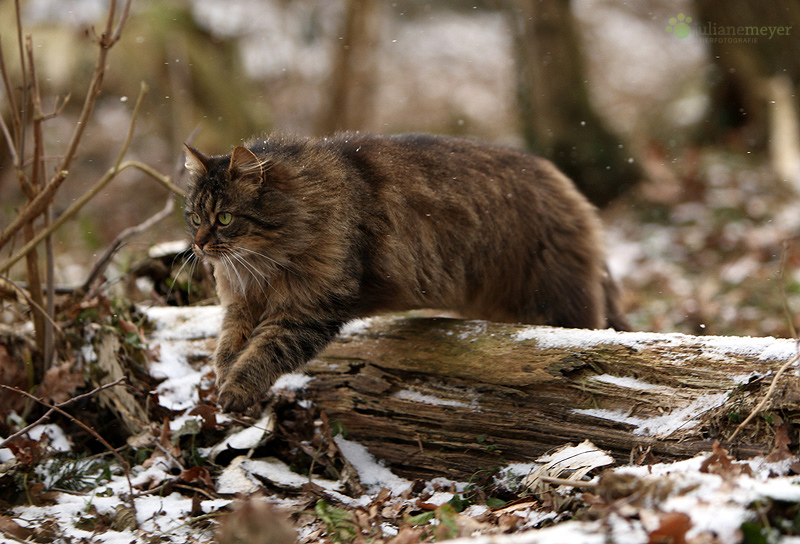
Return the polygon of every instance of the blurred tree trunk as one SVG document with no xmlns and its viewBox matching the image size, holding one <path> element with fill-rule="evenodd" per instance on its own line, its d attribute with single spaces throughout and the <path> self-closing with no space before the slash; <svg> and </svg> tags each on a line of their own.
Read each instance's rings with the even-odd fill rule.
<svg viewBox="0 0 800 544">
<path fill-rule="evenodd" d="M 377 49 L 380 38 L 383 19 L 383 2 L 379 0 L 347 0 L 341 34 L 328 86 L 327 102 L 317 131 L 322 134 L 329 134 L 339 130 L 357 130 L 365 128 L 368 124 L 373 112 L 375 91 L 377 86 Z"/>
<path fill-rule="evenodd" d="M 753 147 L 764 147 L 769 137 L 768 105 L 772 99 L 766 80 L 778 76 L 788 77 L 795 91 L 800 83 L 800 8 L 798 0 L 741 0 L 734 2 L 718 2 L 714 0 L 696 0 L 697 20 L 695 24 L 700 28 L 701 36 L 707 38 L 715 68 L 709 80 L 712 98 L 711 122 L 707 135 L 712 140 L 720 140 L 729 136 L 731 129 L 740 129 L 746 145 Z M 719 40 L 713 31 L 729 27 L 790 27 L 788 35 L 758 36 L 754 42 L 743 40 Z M 800 103 L 795 92 L 795 107 Z"/>
<path fill-rule="evenodd" d="M 569 176 L 587 197 L 597 205 L 604 205 L 640 180 L 641 174 L 637 164 L 628 162 L 630 154 L 623 151 L 620 139 L 608 130 L 594 110 L 589 98 L 579 35 L 569 0 L 514 0 L 519 96 L 524 134 L 529 146 L 534 152 L 551 160 Z"/>
</svg>

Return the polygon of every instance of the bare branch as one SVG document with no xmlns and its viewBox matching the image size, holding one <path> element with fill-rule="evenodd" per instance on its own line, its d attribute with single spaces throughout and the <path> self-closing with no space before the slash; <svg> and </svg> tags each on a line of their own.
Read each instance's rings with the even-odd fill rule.
<svg viewBox="0 0 800 544">
<path fill-rule="evenodd" d="M 145 95 L 147 91 L 147 86 L 143 84 L 133 112 L 128 134 L 114 164 L 98 182 L 78 199 L 48 227 L 39 232 L 37 236 L 30 240 L 19 250 L 0 265 L 0 273 L 7 271 L 12 266 L 31 251 L 47 236 L 56 230 L 75 214 L 121 172 L 128 168 L 135 168 L 145 173 L 171 191 L 179 195 L 184 193 L 171 182 L 168 176 L 164 176 L 149 166 L 137 161 L 127 161 L 120 164 L 121 159 L 126 154 L 132 132 Z"/>
<path fill-rule="evenodd" d="M 746 419 L 739 424 L 735 430 L 727 440 L 730 444 L 734 439 L 747 424 L 760 413 L 761 413 L 772 398 L 778 382 L 785 372 L 800 359 L 800 351 L 798 351 L 792 358 L 782 365 L 775 375 L 765 395 L 759 403 L 751 412 Z M 798 342 L 798 349 L 800 350 L 800 342 Z"/>
<path fill-rule="evenodd" d="M 11 114 L 13 118 L 14 139 L 10 142 L 9 146 L 16 160 L 15 167 L 18 167 L 20 163 L 17 153 L 16 146 L 14 142 L 19 140 L 20 134 L 19 134 L 21 123 L 20 114 L 14 97 L 13 88 L 11 84 L 5 62 L 5 57 L 0 43 L 0 74 L 2 75 L 3 83 Z"/>
<path fill-rule="evenodd" d="M 59 404 L 51 406 L 45 403 L 36 397 L 18 389 L 7 385 L 0 385 L 1 388 L 30 397 L 46 406 L 50 406 L 47 412 L 37 420 L 0 442 L 0 449 L 4 448 L 5 446 L 16 438 L 25 434 L 38 425 L 45 421 L 59 408 L 64 408 L 75 402 L 92 396 L 106 389 L 119 385 L 128 380 L 124 377 L 110 383 L 100 386 L 89 392 L 71 398 Z"/>
<path fill-rule="evenodd" d="M 8 270 L 28 253 L 34 250 L 43 239 L 62 226 L 65 222 L 71 218 L 89 201 L 95 196 L 112 180 L 121 172 L 129 168 L 135 168 L 146 173 L 161 184 L 177 194 L 182 195 L 182 191 L 171 183 L 168 177 L 162 175 L 145 164 L 134 161 L 126 161 L 117 168 L 110 169 L 90 190 L 85 193 L 54 221 L 51 226 L 41 231 L 30 241 L 0 265 L 0 274 Z"/>
<path fill-rule="evenodd" d="M 146 230 L 172 214 L 174 208 L 175 194 L 171 192 L 167 197 L 167 201 L 163 209 L 141 223 L 137 225 L 127 228 L 121 232 L 95 264 L 90 273 L 87 279 L 81 287 L 80 290 L 84 292 L 88 292 L 92 285 L 97 279 L 106 269 L 112 258 L 123 245 L 127 239 Z"/>
<path fill-rule="evenodd" d="M 174 207 L 176 196 L 182 196 L 180 190 L 175 186 L 167 187 L 170 191 L 163 209 L 140 224 L 123 230 L 115 239 L 105 252 L 96 263 L 87 278 L 87 279 L 80 288 L 81 291 L 88 292 L 93 284 L 97 279 L 106 269 L 111 259 L 122 246 L 127 239 L 146 230 L 172 214 Z M 173 178 L 178 179 L 183 168 L 183 161 L 178 161 L 173 171 Z M 196 127 L 186 140 L 186 143 L 191 144 L 200 128 Z M 169 181 L 165 177 L 164 181 Z"/>
<path fill-rule="evenodd" d="M 63 330 L 54 320 L 48 312 L 37 303 L 31 296 L 28 290 L 21 287 L 7 277 L 3 276 L 0 276 L 0 284 L 4 287 L 11 287 L 34 309 L 42 315 L 44 319 L 48 321 L 58 332 L 59 334 L 63 334 Z"/>
<path fill-rule="evenodd" d="M 0 385 L 0 389 L 5 389 L 27 397 L 35 401 L 48 408 L 48 410 L 40 420 L 51 415 L 55 411 L 66 417 L 85 430 L 106 447 L 109 452 L 113 454 L 124 470 L 128 484 L 130 495 L 130 505 L 133 512 L 136 513 L 133 488 L 130 478 L 130 466 L 117 450 L 110 445 L 98 432 L 86 424 L 62 409 L 75 401 L 94 395 L 103 390 L 120 384 L 128 379 L 124 377 L 116 381 L 106 385 L 100 386 L 89 392 L 70 399 L 62 403 L 52 405 L 25 391 L 12 387 L 4 385 Z M 0 443 L 0 449 L 11 439 L 11 437 Z M 25 430 L 26 433 L 32 426 L 28 426 Z M 14 437 L 20 433 L 15 433 Z"/>
<path fill-rule="evenodd" d="M 116 43 L 124 25 L 129 9 L 130 0 L 126 0 L 123 14 L 114 30 L 114 16 L 116 1 L 112 0 L 109 9 L 109 16 L 103 36 L 107 38 L 100 41 L 98 54 L 95 65 L 93 76 L 85 97 L 84 104 L 62 160 L 55 174 L 44 189 L 37 194 L 20 212 L 16 218 L 0 234 L 0 247 L 6 245 L 22 228 L 26 224 L 43 213 L 53 198 L 56 192 L 67 176 L 78 147 L 92 113 L 101 89 L 105 73 L 107 57 L 110 48 Z M 21 159 L 24 154 L 18 153 Z"/>
</svg>

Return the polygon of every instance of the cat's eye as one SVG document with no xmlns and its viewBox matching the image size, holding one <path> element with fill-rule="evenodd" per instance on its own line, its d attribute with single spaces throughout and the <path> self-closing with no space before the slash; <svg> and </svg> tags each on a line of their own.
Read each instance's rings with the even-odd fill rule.
<svg viewBox="0 0 800 544">
<path fill-rule="evenodd" d="M 225 226 L 231 223 L 232 219 L 232 214 L 228 212 L 220 212 L 217 216 L 217 220 L 221 225 Z"/>
<path fill-rule="evenodd" d="M 200 226 L 201 222 L 201 219 L 198 213 L 192 213 L 190 217 L 192 224 L 196 226 Z"/>
</svg>

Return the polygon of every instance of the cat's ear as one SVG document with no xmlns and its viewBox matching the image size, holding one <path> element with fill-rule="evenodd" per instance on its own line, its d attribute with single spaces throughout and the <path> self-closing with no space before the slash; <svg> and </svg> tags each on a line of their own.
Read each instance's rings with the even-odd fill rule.
<svg viewBox="0 0 800 544">
<path fill-rule="evenodd" d="M 230 162 L 229 172 L 232 176 L 236 175 L 242 177 L 256 177 L 260 180 L 263 175 L 263 163 L 255 153 L 249 149 L 243 146 L 237 146 L 232 150 Z"/>
<path fill-rule="evenodd" d="M 186 144 L 184 144 L 185 152 L 185 168 L 193 175 L 198 176 L 207 175 L 209 158 L 197 150 Z"/>
</svg>

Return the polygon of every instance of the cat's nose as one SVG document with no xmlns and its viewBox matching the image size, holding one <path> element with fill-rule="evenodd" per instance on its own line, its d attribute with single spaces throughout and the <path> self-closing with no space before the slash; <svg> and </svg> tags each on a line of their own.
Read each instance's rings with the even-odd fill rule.
<svg viewBox="0 0 800 544">
<path fill-rule="evenodd" d="M 199 231 L 196 235 L 194 239 L 194 243 L 198 250 L 202 251 L 209 241 L 209 237 L 208 234 L 201 231 Z"/>
</svg>

